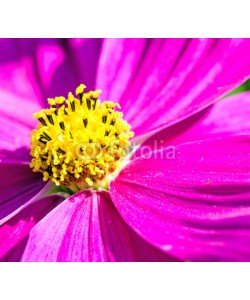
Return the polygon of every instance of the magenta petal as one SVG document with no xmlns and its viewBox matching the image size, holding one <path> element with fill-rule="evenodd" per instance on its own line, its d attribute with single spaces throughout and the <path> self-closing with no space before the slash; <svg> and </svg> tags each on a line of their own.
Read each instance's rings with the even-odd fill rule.
<svg viewBox="0 0 250 300">
<path fill-rule="evenodd" d="M 95 84 L 96 74 L 102 42 L 102 39 L 51 39 L 48 41 L 37 39 L 36 60 L 42 91 L 43 89 L 44 98 L 48 97 L 52 97 L 60 95 L 67 96 L 69 91 L 74 91 L 77 86 L 81 83 L 87 84 L 88 89 L 95 89 Z"/>
<path fill-rule="evenodd" d="M 76 71 L 78 75 L 78 81 L 76 84 L 84 83 L 88 89 L 92 89 L 99 88 L 96 84 L 97 68 L 98 68 L 99 58 L 102 48 L 103 39 L 95 38 L 85 38 L 81 39 L 71 39 L 69 42 L 70 47 L 70 51 L 69 56 L 71 54 L 72 64 L 76 66 Z"/>
<path fill-rule="evenodd" d="M 0 261 L 16 261 L 20 260 L 24 250 L 27 240 L 30 231 L 39 220 L 40 220 L 60 202 L 60 197 L 56 196 L 50 196 L 28 206 L 19 213 L 14 217 L 5 223 L 0 227 Z"/>
<path fill-rule="evenodd" d="M 5 159 L 0 160 L 0 195 L 1 193 L 0 202 L 0 220 L 2 219 L 14 211 L 27 202 L 37 194 L 41 191 L 45 184 L 42 180 L 41 176 L 33 173 L 28 164 L 21 164 L 21 163 Z"/>
<path fill-rule="evenodd" d="M 223 135 L 250 134 L 250 92 L 244 92 L 230 97 L 224 98 L 208 108 L 174 125 L 164 129 L 155 134 L 144 143 L 143 146 L 158 147 L 173 145 L 187 142 L 200 140 Z"/>
<path fill-rule="evenodd" d="M 36 41 L 35 62 L 37 66 L 37 71 L 39 75 L 39 80 L 40 86 L 43 92 L 43 96 L 46 101 L 47 97 L 63 96 L 67 96 L 69 91 L 74 91 L 75 89 L 82 81 L 78 68 L 78 64 L 70 46 L 69 40 L 65 39 L 48 39 L 50 40 L 37 39 Z"/>
<path fill-rule="evenodd" d="M 110 191 L 113 202 L 123 218 L 132 228 L 149 242 L 181 260 L 250 261 L 250 167 L 249 136 L 234 136 L 230 137 L 183 144 L 176 147 L 175 159 L 161 159 L 162 155 L 169 154 L 165 151 L 152 154 L 150 159 L 138 158 L 131 162 L 120 174 L 116 180 L 112 182 Z"/>
<path fill-rule="evenodd" d="M 20 262 L 26 245 L 27 244 L 28 236 L 27 236 L 21 240 L 18 244 L 11 249 L 1 258 L 0 257 L 0 261 L 7 262 Z"/>
<path fill-rule="evenodd" d="M 148 131 L 156 130 L 180 121 L 210 105 L 245 80 L 250 77 L 250 59 L 247 54 L 250 48 L 250 41 L 246 39 L 176 39 L 150 40 L 146 42 L 140 39 L 130 40 L 106 40 L 100 60 L 97 84 L 106 91 L 103 96 L 120 102 L 125 113 L 125 119 L 130 123 L 137 134 L 144 134 Z M 140 118 L 137 117 L 140 110 Z"/>
<path fill-rule="evenodd" d="M 89 78 L 93 79 L 98 61 L 100 46 L 99 40 L 91 39 L 91 42 L 75 51 L 68 39 L 2 39 L 0 42 L 0 86 L 8 92 L 12 92 L 18 96 L 26 98 L 28 103 L 37 102 L 43 106 L 46 105 L 46 98 L 61 95 L 67 95 L 68 92 L 74 90 L 78 84 L 87 79 L 86 72 L 90 75 L 86 83 L 90 83 Z M 93 65 L 90 71 L 90 65 Z M 82 57 L 79 52 L 82 52 Z"/>
<path fill-rule="evenodd" d="M 41 87 L 39 83 L 40 79 L 37 73 L 37 66 L 35 60 L 35 51 L 37 46 L 36 42 L 40 39 L 0 39 L 0 84 L 1 88 L 11 93 L 13 93 L 18 97 L 24 98 L 32 105 L 33 102 L 43 104 L 44 100 L 42 97 L 42 91 Z"/>
<path fill-rule="evenodd" d="M 12 92 L 18 96 L 26 98 L 28 103 L 39 102 L 42 106 L 46 105 L 46 98 L 61 95 L 65 95 L 81 82 L 82 78 L 78 71 L 77 62 L 71 50 L 67 39 L 4 39 L 0 41 L 0 79 L 1 87 L 7 91 Z"/>
<path fill-rule="evenodd" d="M 177 261 L 177 259 L 170 256 L 157 249 L 145 241 L 138 235 L 128 227 L 126 223 L 122 220 L 111 200 L 109 195 L 106 194 L 107 198 L 103 201 L 100 201 L 100 221 L 102 232 L 102 237 L 105 247 L 106 255 L 109 261 Z"/>
<path fill-rule="evenodd" d="M 33 119 L 32 115 L 41 109 L 41 106 L 35 102 L 31 103 L 26 98 L 22 98 L 10 93 L 0 89 L 0 149 L 8 150 L 12 151 L 24 147 L 29 148 L 30 142 L 30 134 L 37 122 Z"/>
<path fill-rule="evenodd" d="M 126 39 L 106 39 L 104 40 L 98 67 L 97 80 L 96 84 L 97 88 L 102 89 L 102 99 L 110 99 L 114 101 L 119 101 L 122 94 L 130 84 L 133 77 L 136 71 L 139 66 L 141 61 L 141 57 L 147 47 L 147 39 Z"/>
<path fill-rule="evenodd" d="M 86 191 L 77 194 L 66 200 L 56 208 L 37 224 L 32 231 L 25 251 L 23 257 L 23 261 L 123 261 L 146 260 L 169 260 L 173 259 L 160 251 L 149 245 L 131 231 L 125 224 L 119 216 L 106 192 L 93 193 Z"/>
</svg>

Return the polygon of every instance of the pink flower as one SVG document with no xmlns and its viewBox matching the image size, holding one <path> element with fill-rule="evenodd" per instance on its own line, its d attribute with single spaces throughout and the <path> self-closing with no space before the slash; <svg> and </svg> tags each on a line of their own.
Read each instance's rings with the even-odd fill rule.
<svg viewBox="0 0 250 300">
<path fill-rule="evenodd" d="M 171 261 L 179 260 L 198 261 L 250 261 L 250 93 L 246 92 L 222 99 L 223 96 L 250 77 L 250 39 L 118 39 L 32 40 L 1 40 L 0 51 L 0 191 L 0 256 L 3 261 Z M 108 191 L 83 190 L 64 200 L 62 193 L 46 195 L 52 184 L 45 184 L 40 174 L 33 173 L 29 165 L 30 134 L 36 123 L 31 114 L 44 108 L 46 98 L 64 95 L 82 82 L 90 89 L 99 88 L 103 91 L 101 99 L 108 99 L 120 103 L 125 120 L 131 125 L 135 135 L 134 142 L 141 144 L 128 163 L 110 184 Z"/>
</svg>

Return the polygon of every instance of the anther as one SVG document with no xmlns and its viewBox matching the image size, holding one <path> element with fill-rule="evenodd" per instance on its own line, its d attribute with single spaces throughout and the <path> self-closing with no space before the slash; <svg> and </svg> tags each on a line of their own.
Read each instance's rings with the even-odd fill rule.
<svg viewBox="0 0 250 300">
<path fill-rule="evenodd" d="M 48 143 L 41 138 L 39 138 L 38 141 L 44 144 Z"/>
<path fill-rule="evenodd" d="M 47 117 L 49 121 L 52 125 L 54 125 L 54 121 L 52 115 L 47 115 Z"/>
<path fill-rule="evenodd" d="M 60 122 L 59 124 L 61 129 L 64 130 L 65 130 L 65 127 L 64 122 Z"/>
<path fill-rule="evenodd" d="M 58 148 L 57 152 L 58 152 L 65 155 L 66 153 L 66 152 L 59 148 Z"/>
<path fill-rule="evenodd" d="M 41 125 L 47 126 L 46 121 L 41 117 L 37 119 L 43 124 Z"/>
<path fill-rule="evenodd" d="M 88 97 L 86 100 L 87 106 L 90 111 L 91 108 L 91 101 Z"/>
<path fill-rule="evenodd" d="M 107 116 L 103 116 L 102 119 L 102 123 L 106 123 L 107 121 Z"/>
<path fill-rule="evenodd" d="M 95 110 L 97 102 L 97 99 L 94 98 L 93 101 L 94 102 L 93 105 L 93 110 Z"/>
<path fill-rule="evenodd" d="M 40 136 L 43 137 L 49 141 L 52 140 L 49 135 L 44 132 L 42 132 L 44 133 Z"/>
<path fill-rule="evenodd" d="M 73 100 L 71 103 L 70 101 L 71 109 L 74 113 L 75 109 L 75 102 Z"/>
<path fill-rule="evenodd" d="M 88 121 L 86 118 L 84 120 L 83 118 L 83 122 L 85 129 L 87 127 Z"/>
</svg>

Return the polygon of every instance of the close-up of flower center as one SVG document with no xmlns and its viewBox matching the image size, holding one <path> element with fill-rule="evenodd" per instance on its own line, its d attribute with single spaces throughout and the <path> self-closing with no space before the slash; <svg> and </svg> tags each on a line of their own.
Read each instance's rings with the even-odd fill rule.
<svg viewBox="0 0 250 300">
<path fill-rule="evenodd" d="M 31 155 L 32 159 L 30 165 L 34 172 L 39 172 L 43 174 L 43 181 L 51 180 L 58 186 L 65 186 L 74 192 L 85 189 L 108 189 L 109 183 L 121 169 L 125 163 L 127 156 L 131 150 L 131 145 L 130 140 L 134 135 L 129 124 L 123 118 L 123 114 L 115 109 L 120 109 L 119 104 L 111 101 L 100 101 L 99 96 L 101 92 L 100 90 L 84 92 L 85 85 L 81 84 L 75 91 L 75 96 L 69 92 L 67 99 L 63 97 L 48 98 L 48 103 L 51 107 L 42 110 L 34 114 L 34 117 L 39 120 L 39 124 L 33 131 L 31 135 Z"/>
</svg>

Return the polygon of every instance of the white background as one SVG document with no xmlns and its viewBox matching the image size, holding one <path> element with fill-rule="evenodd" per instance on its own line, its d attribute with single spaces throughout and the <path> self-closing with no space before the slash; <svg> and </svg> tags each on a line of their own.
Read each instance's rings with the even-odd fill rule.
<svg viewBox="0 0 250 300">
<path fill-rule="evenodd" d="M 107 299 L 126 300 L 144 300 L 142 299 L 168 300 L 196 299 L 203 300 L 219 300 L 238 299 L 242 300 L 249 299 L 250 294 L 249 287 L 249 264 L 231 263 L 139 263 L 9 263 L 2 263 L 0 267 L 0 275 L 1 299 L 7 300 L 11 299 L 58 300 L 62 299 L 77 300 Z"/>
<path fill-rule="evenodd" d="M 6 1 L 0 5 L 0 37 L 7 37 L 250 37 L 250 16 L 249 1 L 201 1 L 188 0 L 178 1 L 160 1 L 132 0 L 120 1 L 116 0 L 84 1 L 80 0 L 60 1 L 34 1 L 21 0 L 17 1 Z M 250 276 L 250 263 L 244 263 L 133 263 L 82 264 L 72 263 L 57 264 L 41 263 L 1 263 L 0 268 L 0 299 L 6 300 L 13 299 L 87 299 L 132 299 L 191 299 L 208 300 L 249 299 L 250 293 L 249 280 Z"/>
<path fill-rule="evenodd" d="M 250 5 L 248 0 L 227 1 L 219 0 L 149 0 L 128 0 L 124 1 L 112 0 L 76 0 L 64 1 L 48 0 L 38 1 L 24 0 L 18 1 L 9 0 L 7 1 L 1 1 L 0 10 L 1 36 L 40 37 L 53 37 L 57 36 L 64 37 L 124 37 L 124 36 L 135 37 L 248 37 L 250 29 L 249 23 Z"/>
</svg>

